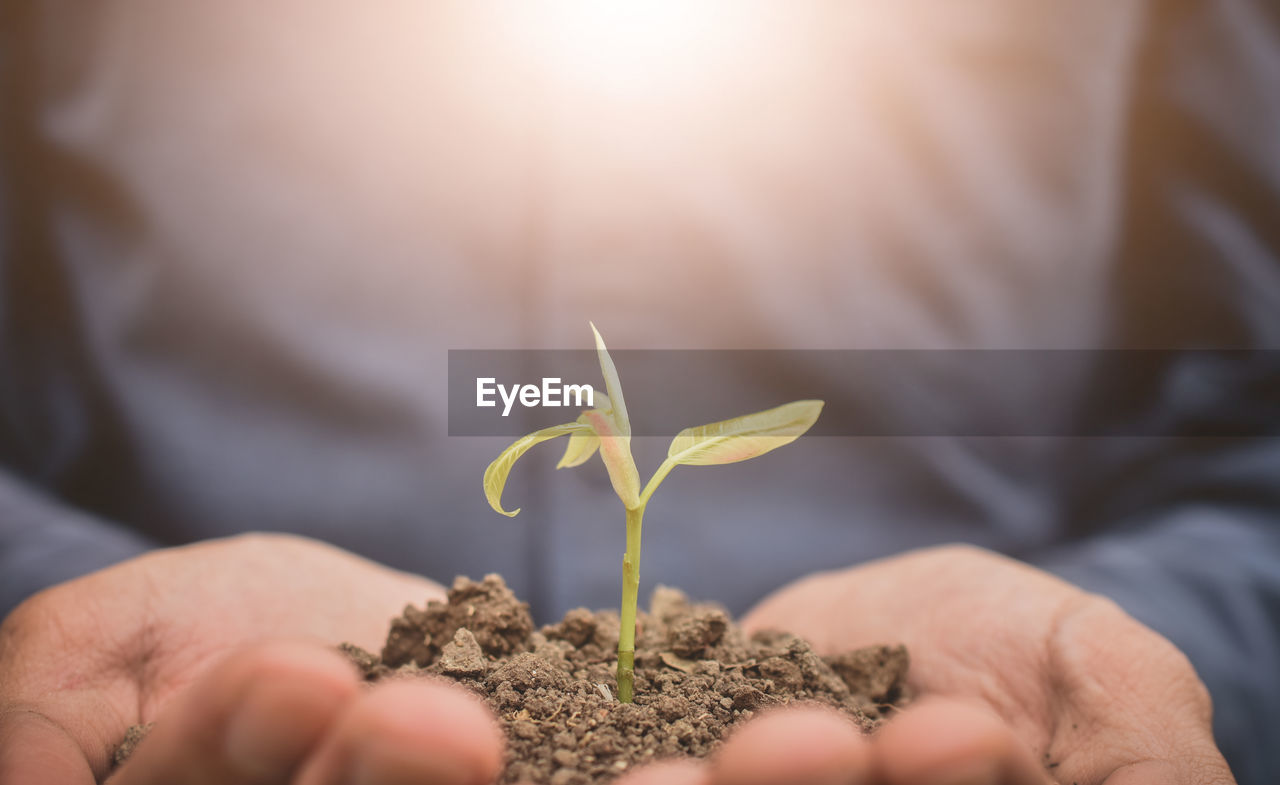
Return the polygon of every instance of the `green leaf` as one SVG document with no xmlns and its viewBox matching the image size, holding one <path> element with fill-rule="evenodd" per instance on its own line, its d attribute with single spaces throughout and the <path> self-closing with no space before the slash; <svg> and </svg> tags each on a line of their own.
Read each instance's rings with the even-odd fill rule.
<svg viewBox="0 0 1280 785">
<path fill-rule="evenodd" d="M 593 392 L 593 399 L 594 405 L 592 409 L 608 413 L 613 412 L 613 405 L 610 398 L 604 392 Z"/>
<path fill-rule="evenodd" d="M 584 463 L 592 457 L 600 446 L 600 438 L 593 432 L 588 433 L 575 433 L 571 435 L 565 452 L 555 469 L 576 467 Z M 588 425 L 585 414 L 579 418 L 578 423 Z"/>
<path fill-rule="evenodd" d="M 592 457 L 600 446 L 599 436 L 593 433 L 576 433 L 571 435 L 565 453 L 557 465 L 556 469 L 576 467 L 584 463 Z M 594 393 L 593 398 L 596 405 L 594 410 L 606 413 L 613 411 L 610 399 L 603 393 Z M 579 424 L 589 425 L 585 413 L 576 420 Z"/>
<path fill-rule="evenodd" d="M 630 449 L 631 430 L 620 383 L 614 364 L 599 332 L 591 323 L 609 401 L 612 411 L 590 410 L 583 415 L 600 440 L 600 453 L 609 475 L 613 488 L 627 509 L 634 509 L 639 505 L 640 481 Z"/>
<path fill-rule="evenodd" d="M 753 458 L 794 441 L 815 423 L 823 406 L 823 400 L 800 400 L 771 409 L 681 431 L 669 446 L 668 459 L 674 463 L 684 465 L 713 465 L 737 462 Z"/>
<path fill-rule="evenodd" d="M 594 335 L 603 377 L 606 385 L 607 396 L 611 404 L 618 433 L 623 436 L 630 437 L 631 433 L 628 415 L 617 371 L 600 334 L 593 323 L 589 323 Z"/>
<path fill-rule="evenodd" d="M 626 509 L 635 509 L 639 504 L 640 482 L 638 472 L 630 451 L 630 436 L 622 436 L 617 432 L 615 420 L 606 413 L 595 410 L 587 411 L 583 416 L 599 439 L 599 450 L 614 489 Z"/>
<path fill-rule="evenodd" d="M 484 492 L 489 503 L 494 510 L 509 517 L 514 517 L 521 509 L 508 512 L 501 507 L 501 496 L 509 474 L 515 462 L 532 447 L 544 441 L 566 435 L 588 434 L 592 433 L 591 426 L 577 422 L 549 427 L 522 437 L 503 451 L 486 469 L 483 480 Z"/>
</svg>

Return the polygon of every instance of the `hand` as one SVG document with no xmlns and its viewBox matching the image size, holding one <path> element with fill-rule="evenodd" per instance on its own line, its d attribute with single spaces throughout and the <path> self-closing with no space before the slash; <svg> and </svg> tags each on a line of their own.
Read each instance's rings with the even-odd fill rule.
<svg viewBox="0 0 1280 785">
<path fill-rule="evenodd" d="M 376 565 L 335 548 L 301 538 L 279 535 L 250 535 L 153 553 L 42 592 L 18 607 L 0 626 L 0 782 L 87 785 L 109 778 L 112 752 L 129 725 L 162 719 L 110 782 L 114 785 L 197 783 L 240 785 L 431 782 L 481 785 L 495 779 L 501 762 L 501 735 L 484 705 L 460 689 L 426 681 L 394 681 L 361 691 L 353 668 L 329 648 L 343 639 L 377 650 L 391 618 L 406 604 L 445 596 L 440 585 Z"/>
<path fill-rule="evenodd" d="M 779 628 L 807 637 L 823 654 L 884 642 L 906 642 L 913 660 L 908 680 L 919 701 L 866 740 L 833 715 L 812 709 L 779 711 L 752 721 L 730 737 L 709 766 L 680 763 L 638 772 L 623 785 L 776 785 L 789 782 L 914 784 L 973 783 L 1115 785 L 1219 785 L 1235 782 L 1213 741 L 1209 696 L 1185 657 L 1166 640 L 1128 616 L 1114 604 L 1021 563 L 974 548 L 949 545 L 801 580 L 770 596 L 743 621 L 748 629 Z"/>
</svg>

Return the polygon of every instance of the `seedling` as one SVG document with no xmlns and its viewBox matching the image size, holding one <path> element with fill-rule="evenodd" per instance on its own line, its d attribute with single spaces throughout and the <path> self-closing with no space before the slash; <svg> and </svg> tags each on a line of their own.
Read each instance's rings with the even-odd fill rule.
<svg viewBox="0 0 1280 785">
<path fill-rule="evenodd" d="M 507 511 L 501 506 L 501 494 L 515 461 L 536 444 L 565 435 L 570 439 L 557 468 L 580 466 L 599 451 L 612 485 L 626 511 L 626 549 L 623 560 L 623 584 L 617 670 L 617 696 L 622 703 L 632 702 L 634 683 L 635 627 L 636 620 L 642 524 L 645 508 L 656 489 L 676 465 L 712 465 L 733 463 L 753 458 L 794 441 L 814 424 L 823 406 L 823 400 L 799 400 L 775 408 L 681 431 L 670 444 L 668 455 L 642 490 L 630 447 L 631 428 L 616 368 L 597 329 L 591 325 L 608 395 L 595 395 L 595 406 L 578 417 L 575 422 L 549 427 L 521 437 L 487 467 L 483 481 L 486 498 L 494 510 L 511 518 L 521 510 Z"/>
</svg>

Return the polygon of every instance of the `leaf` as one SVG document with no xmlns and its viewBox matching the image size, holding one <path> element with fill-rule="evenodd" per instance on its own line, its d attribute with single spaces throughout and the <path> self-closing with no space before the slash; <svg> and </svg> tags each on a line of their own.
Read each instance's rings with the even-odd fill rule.
<svg viewBox="0 0 1280 785">
<path fill-rule="evenodd" d="M 794 441 L 815 423 L 823 406 L 823 400 L 800 400 L 771 409 L 681 431 L 674 439 L 669 447 L 668 458 L 675 463 L 685 465 L 712 465 L 732 463 L 753 458 Z"/>
<path fill-rule="evenodd" d="M 501 505 L 501 495 L 510 472 L 515 462 L 532 447 L 544 441 L 566 435 L 587 434 L 591 433 L 591 426 L 581 423 L 575 422 L 542 429 L 522 437 L 503 451 L 486 469 L 483 480 L 484 489 L 487 500 L 494 510 L 509 517 L 513 517 L 520 512 L 519 508 L 511 512 L 505 511 Z"/>
<path fill-rule="evenodd" d="M 557 465 L 555 469 L 576 467 L 584 463 L 594 455 L 600 444 L 599 437 L 593 432 L 589 434 L 576 433 L 570 436 L 569 443 L 563 456 Z M 596 404 L 595 409 L 606 413 L 612 411 L 612 405 L 609 398 L 603 393 L 593 393 L 593 399 Z M 588 424 L 585 414 L 578 417 L 577 423 Z"/>
<path fill-rule="evenodd" d="M 640 482 L 637 469 L 630 451 L 630 437 L 619 435 L 616 429 L 616 421 L 606 413 L 595 410 L 587 411 L 583 416 L 598 437 L 600 453 L 615 491 L 627 509 L 635 509 L 639 504 Z"/>
<path fill-rule="evenodd" d="M 630 449 L 631 430 L 620 383 L 616 369 L 599 332 L 591 323 L 609 401 L 612 407 L 611 411 L 590 410 L 583 415 L 600 440 L 599 449 L 615 491 L 627 509 L 635 509 L 639 504 L 640 483 L 638 473 Z"/>
<path fill-rule="evenodd" d="M 613 405 L 610 398 L 604 392 L 593 392 L 592 396 L 594 405 L 593 409 L 608 413 L 613 411 Z"/>
<path fill-rule="evenodd" d="M 555 469 L 576 467 L 584 463 L 592 457 L 600 446 L 600 438 L 593 432 L 587 433 L 575 433 L 571 435 L 565 452 Z M 578 423 L 587 425 L 585 414 L 579 417 Z"/>
<path fill-rule="evenodd" d="M 607 396 L 613 411 L 613 416 L 617 424 L 617 430 L 620 435 L 630 437 L 631 433 L 628 416 L 617 371 L 600 334 L 593 323 L 589 322 L 595 338 L 597 350 L 602 372 L 606 386 Z"/>
<path fill-rule="evenodd" d="M 672 668 L 687 673 L 693 673 L 697 665 L 695 661 L 690 660 L 679 657 L 673 652 L 664 651 L 659 653 L 659 657 L 663 663 Z"/>
</svg>

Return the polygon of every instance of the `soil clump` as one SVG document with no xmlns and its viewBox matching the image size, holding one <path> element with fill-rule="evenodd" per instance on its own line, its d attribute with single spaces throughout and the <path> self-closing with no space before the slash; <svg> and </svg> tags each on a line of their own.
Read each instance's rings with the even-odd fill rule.
<svg viewBox="0 0 1280 785">
<path fill-rule="evenodd" d="M 731 727 L 770 707 L 799 702 L 819 703 L 839 709 L 866 733 L 906 701 L 907 650 L 902 646 L 875 646 L 828 657 L 817 656 L 806 641 L 782 631 L 766 631 L 748 638 L 718 605 L 691 602 L 679 591 L 660 586 L 638 621 L 634 704 L 620 704 L 614 697 L 618 614 L 574 609 L 558 623 L 535 630 L 526 604 L 519 601 L 496 574 L 479 581 L 457 578 L 445 602 L 433 601 L 424 609 L 410 606 L 393 621 L 384 649 L 377 656 L 345 643 L 342 648 L 370 681 L 417 675 L 431 675 L 451 679 L 482 697 L 500 719 L 507 738 L 507 763 L 501 783 L 529 782 L 550 785 L 594 785 L 609 781 L 639 765 L 666 758 L 710 755 Z"/>
</svg>

